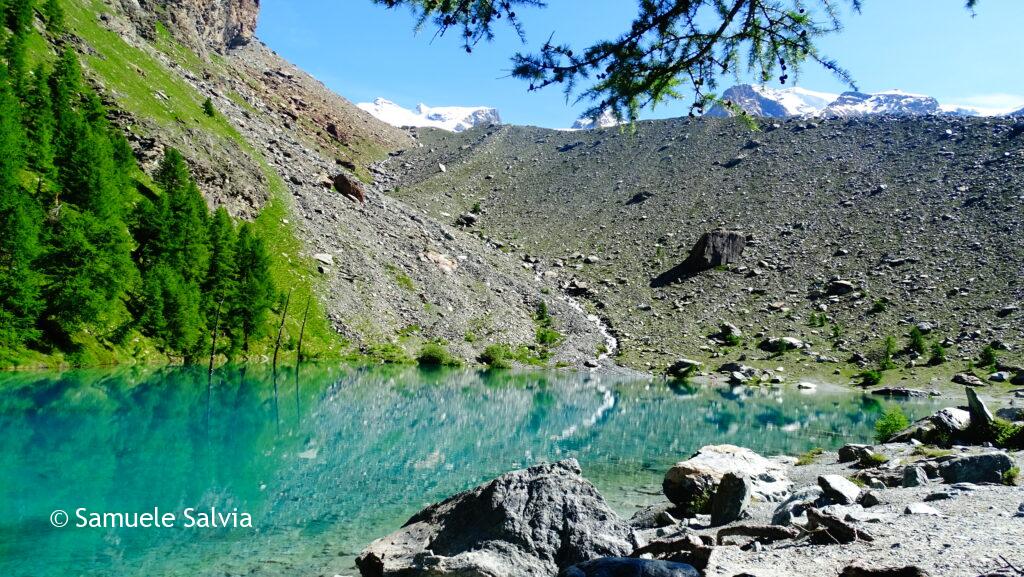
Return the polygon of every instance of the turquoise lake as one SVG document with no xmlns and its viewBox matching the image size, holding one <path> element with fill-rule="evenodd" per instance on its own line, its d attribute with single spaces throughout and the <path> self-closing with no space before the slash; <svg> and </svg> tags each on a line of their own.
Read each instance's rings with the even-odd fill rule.
<svg viewBox="0 0 1024 577">
<path fill-rule="evenodd" d="M 669 466 L 706 444 L 729 443 L 746 446 L 765 454 L 796 454 L 808 449 L 869 440 L 881 405 L 878 399 L 846 391 L 823 389 L 807 395 L 790 387 L 729 389 L 670 386 L 663 382 L 569 372 L 477 372 L 311 365 L 281 371 L 275 380 L 266 367 L 220 369 L 210 379 L 204 369 L 134 369 L 0 374 L 0 571 L 4 577 L 111 576 L 357 575 L 351 560 L 371 540 L 391 532 L 423 506 L 502 473 L 539 462 L 576 457 L 588 477 L 623 516 L 659 498 L 661 477 Z M 76 528 L 78 507 L 94 512 L 174 512 L 178 519 L 174 528 Z M 209 510 L 250 513 L 253 528 L 185 528 L 184 509 Z M 905 403 L 907 413 L 920 417 L 936 407 L 931 402 Z M 49 518 L 56 509 L 70 513 L 69 526 L 54 528 Z"/>
</svg>

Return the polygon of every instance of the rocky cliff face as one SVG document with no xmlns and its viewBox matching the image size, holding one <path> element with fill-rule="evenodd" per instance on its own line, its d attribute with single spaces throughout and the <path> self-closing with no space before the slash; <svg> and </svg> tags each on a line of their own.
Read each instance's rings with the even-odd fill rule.
<svg viewBox="0 0 1024 577">
<path fill-rule="evenodd" d="M 90 0 L 66 1 L 72 33 L 76 35 L 86 74 L 111 106 L 113 120 L 125 130 L 145 170 L 153 171 L 164 148 L 172 145 L 184 154 L 210 207 L 224 206 L 234 216 L 273 224 L 282 241 L 272 246 L 275 255 L 296 269 L 289 281 L 312 283 L 334 330 L 344 336 L 344 345 L 371 353 L 384 343 L 397 344 L 412 354 L 426 340 L 443 339 L 460 359 L 474 359 L 487 345 L 498 343 L 524 347 L 536 345 L 535 311 L 543 300 L 565 338 L 551 355 L 550 363 L 589 364 L 607 345 L 597 325 L 573 302 L 558 297 L 552 283 L 523 268 L 519 260 L 471 231 L 453 225 L 450 218 L 435 219 L 381 192 L 383 176 L 371 163 L 418 145 L 408 133 L 377 120 L 256 41 L 238 44 L 253 33 L 256 0 L 116 0 L 109 10 L 98 13 Z M 347 194 L 334 183 L 358 181 L 362 194 Z M 298 333 L 301 319 L 291 315 L 284 330 Z M 181 45 L 171 41 L 156 23 L 165 25 Z M 203 102 L 211 101 L 216 113 L 204 114 Z"/>
<path fill-rule="evenodd" d="M 181 42 L 200 52 L 211 49 L 219 52 L 248 43 L 254 36 L 258 19 L 260 0 L 121 0 L 122 8 L 138 23 L 144 25 L 142 32 L 147 33 L 146 27 L 151 29 L 155 18 L 159 18 Z"/>
</svg>

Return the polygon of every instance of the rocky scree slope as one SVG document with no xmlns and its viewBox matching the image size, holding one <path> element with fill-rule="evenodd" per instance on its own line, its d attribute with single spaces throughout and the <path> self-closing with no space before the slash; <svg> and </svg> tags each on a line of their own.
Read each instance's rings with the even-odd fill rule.
<svg viewBox="0 0 1024 577">
<path fill-rule="evenodd" d="M 602 337 L 594 323 L 568 304 L 542 294 L 542 283 L 506 254 L 490 249 L 474 237 L 379 193 L 366 166 L 395 148 L 413 145 L 408 135 L 369 116 L 252 38 L 258 2 L 252 0 L 198 1 L 123 0 L 110 3 L 76 0 L 68 3 L 71 33 L 66 38 L 82 55 L 88 75 L 108 100 L 146 169 L 154 168 L 165 146 L 181 149 L 211 206 L 225 205 L 236 216 L 270 221 L 269 229 L 287 232 L 271 250 L 297 269 L 299 277 L 283 279 L 282 291 L 300 277 L 314 286 L 334 328 L 349 342 L 366 350 L 392 341 L 413 352 L 424 339 L 444 339 L 460 357 L 472 358 L 489 343 L 532 344 L 535 340 L 534 310 L 542 300 L 548 301 L 557 328 L 568 336 L 551 361 L 577 363 L 594 356 Z M 286 327 L 290 334 L 298 333 L 302 307 L 297 306 Z M 336 183 L 344 189 L 362 188 L 365 204 L 340 193 Z M 204 116 L 201 103 L 208 97 L 216 107 L 216 118 Z M 302 245 L 287 242 L 296 235 Z"/>
<path fill-rule="evenodd" d="M 781 362 L 756 349 L 768 337 L 795 337 L 804 344 L 800 352 L 785 353 L 809 371 L 853 373 L 866 365 L 887 335 L 900 338 L 919 323 L 930 341 L 945 343 L 952 364 L 962 366 L 988 344 L 1007 349 L 1004 359 L 1017 358 L 1024 339 L 1019 307 L 1024 295 L 1024 126 L 1013 119 L 873 118 L 781 121 L 754 132 L 731 119 L 677 119 L 637 123 L 635 132 L 614 129 L 572 133 L 524 127 L 479 128 L 457 135 L 421 129 L 417 145 L 381 163 L 392 195 L 450 223 L 466 212 L 473 232 L 584 299 L 610 325 L 621 346 L 618 360 L 635 368 L 660 370 L 679 357 L 737 359 L 774 367 Z M 718 228 L 741 231 L 747 239 L 741 261 L 662 284 L 651 282 L 685 260 L 701 235 Z M 723 322 L 735 324 L 743 335 L 735 347 L 717 337 Z M 907 354 L 896 361 L 921 365 L 927 359 Z"/>
</svg>

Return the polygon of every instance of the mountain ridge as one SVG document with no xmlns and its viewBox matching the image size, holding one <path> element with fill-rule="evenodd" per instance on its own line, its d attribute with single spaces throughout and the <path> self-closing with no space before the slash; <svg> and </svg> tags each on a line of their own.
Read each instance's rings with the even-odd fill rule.
<svg viewBox="0 0 1024 577">
<path fill-rule="evenodd" d="M 431 107 L 421 103 L 412 110 L 403 107 L 392 101 L 379 97 L 369 103 L 358 103 L 356 106 L 384 122 L 394 127 L 436 128 L 454 132 L 460 132 L 476 126 L 502 123 L 499 111 L 495 108 L 479 106 L 474 107 L 454 106 Z"/>
<path fill-rule="evenodd" d="M 847 91 L 839 94 L 813 91 L 798 87 L 771 87 L 763 85 L 739 84 L 726 89 L 720 98 L 752 116 L 768 118 L 805 117 L 846 117 L 880 115 L 943 115 L 966 116 L 1010 116 L 1018 113 L 991 110 L 972 106 L 953 104 L 942 104 L 936 99 L 928 95 L 911 93 L 896 89 L 870 93 Z M 705 115 L 712 117 L 722 117 L 733 116 L 736 112 L 716 103 Z"/>
</svg>

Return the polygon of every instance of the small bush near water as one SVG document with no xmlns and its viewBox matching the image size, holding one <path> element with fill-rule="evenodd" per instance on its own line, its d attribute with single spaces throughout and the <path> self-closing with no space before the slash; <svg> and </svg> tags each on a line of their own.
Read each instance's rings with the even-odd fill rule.
<svg viewBox="0 0 1024 577">
<path fill-rule="evenodd" d="M 867 370 L 860 373 L 858 376 L 861 380 L 861 386 L 866 387 L 871 387 L 880 384 L 882 379 L 882 372 L 875 370 Z"/>
<path fill-rule="evenodd" d="M 910 425 L 910 421 L 901 408 L 896 405 L 891 405 L 884 410 L 881 416 L 875 423 L 875 437 L 878 442 L 882 443 L 886 442 L 897 433 L 905 429 Z"/>
<path fill-rule="evenodd" d="M 424 345 L 420 350 L 416 359 L 418 364 L 423 367 L 457 367 L 462 365 L 461 361 L 450 353 L 442 344 L 435 342 L 431 342 Z"/>
<path fill-rule="evenodd" d="M 513 366 L 510 360 L 511 353 L 509 347 L 497 344 L 487 346 L 479 356 L 477 360 L 482 364 L 490 368 L 497 369 L 508 369 Z"/>
</svg>

